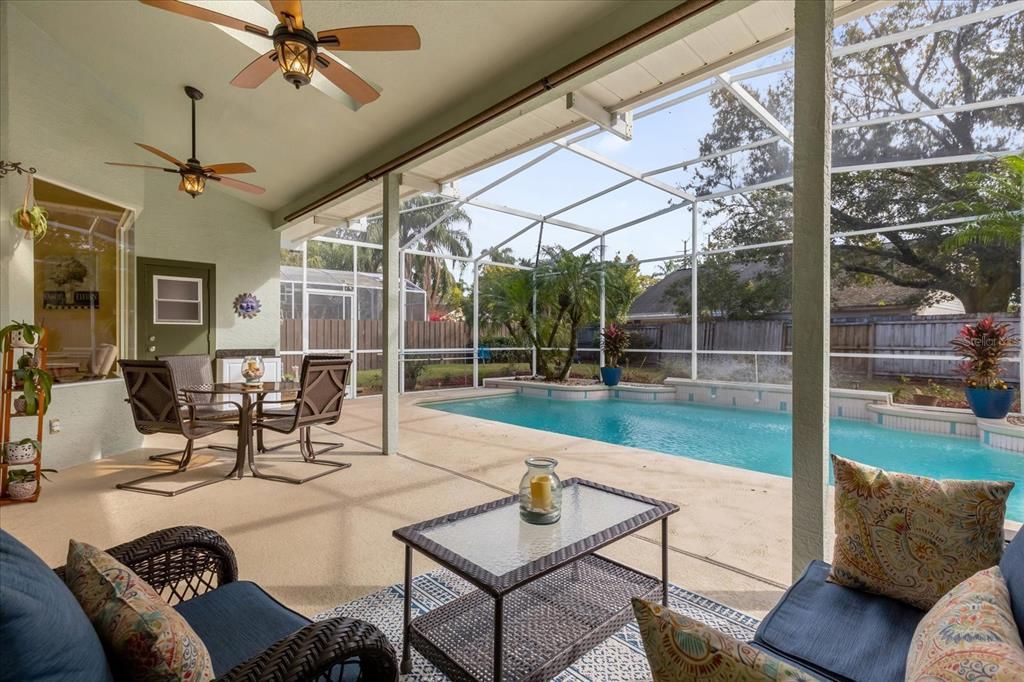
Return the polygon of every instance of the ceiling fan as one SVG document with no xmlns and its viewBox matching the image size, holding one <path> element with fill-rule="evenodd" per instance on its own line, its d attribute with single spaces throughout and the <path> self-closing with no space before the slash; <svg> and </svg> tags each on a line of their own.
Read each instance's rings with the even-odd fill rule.
<svg viewBox="0 0 1024 682">
<path fill-rule="evenodd" d="M 192 153 L 190 158 L 184 163 L 167 153 L 152 146 L 140 143 L 134 144 L 148 151 L 175 165 L 175 169 L 149 165 L 112 162 L 105 162 L 109 165 L 133 167 L 158 170 L 178 174 L 181 178 L 178 189 L 187 193 L 193 198 L 204 192 L 207 180 L 211 180 L 232 188 L 255 194 L 264 194 L 264 188 L 229 177 L 225 175 L 257 172 L 250 164 L 238 162 L 215 164 L 203 166 L 196 157 L 196 101 L 203 99 L 203 93 L 192 86 L 185 86 L 184 91 L 191 100 L 192 122 Z"/>
<path fill-rule="evenodd" d="M 318 46 L 334 51 L 385 51 L 418 50 L 421 44 L 417 30 L 411 25 L 358 26 L 320 31 L 315 34 L 304 24 L 301 0 L 270 0 L 271 5 L 280 22 L 271 33 L 264 27 L 178 0 L 139 0 L 143 4 L 271 39 L 275 48 L 260 56 L 243 69 L 230 83 L 245 88 L 256 88 L 268 79 L 277 67 L 288 82 L 298 88 L 309 83 L 315 69 L 360 104 L 368 104 L 380 96 L 375 88 L 347 67 L 318 53 Z"/>
</svg>

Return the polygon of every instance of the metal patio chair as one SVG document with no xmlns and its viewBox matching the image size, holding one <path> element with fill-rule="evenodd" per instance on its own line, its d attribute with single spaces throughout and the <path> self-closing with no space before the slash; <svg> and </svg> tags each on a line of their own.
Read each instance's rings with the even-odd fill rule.
<svg viewBox="0 0 1024 682">
<path fill-rule="evenodd" d="M 258 405 L 255 426 L 258 445 L 262 448 L 262 436 L 264 429 L 284 434 L 298 433 L 298 446 L 304 462 L 332 468 L 305 478 L 297 478 L 261 473 L 256 465 L 253 446 L 249 445 L 249 463 L 254 475 L 258 477 L 296 484 L 301 484 L 351 466 L 351 464 L 317 459 L 324 451 L 342 446 L 338 443 L 318 453 L 314 450 L 311 429 L 315 426 L 331 426 L 339 421 L 346 391 L 351 359 L 328 356 L 306 356 L 303 361 L 297 396 L 293 400 L 263 401 Z M 290 405 L 285 408 L 266 408 L 268 404 Z M 294 442 L 272 448 L 276 450 Z"/>
<path fill-rule="evenodd" d="M 165 361 L 120 360 L 119 364 L 124 378 L 128 394 L 126 401 L 130 406 L 136 429 L 142 434 L 169 433 L 182 435 L 187 441 L 180 460 L 170 462 L 175 465 L 175 470 L 156 473 L 115 485 L 120 489 L 166 496 L 173 496 L 227 479 L 223 477 L 197 483 L 175 490 L 165 490 L 139 485 L 147 481 L 165 478 L 185 471 L 190 463 L 195 450 L 195 440 L 226 430 L 236 430 L 240 425 L 236 422 L 230 422 L 222 418 L 215 420 L 201 419 L 196 411 L 208 406 L 190 401 L 180 393 L 169 363 Z M 230 403 L 236 407 L 236 416 L 241 414 L 241 406 L 236 403 Z"/>
<path fill-rule="evenodd" d="M 273 452 L 279 450 L 298 444 L 300 441 L 292 441 L 268 447 L 265 444 L 262 430 L 257 430 L 256 440 L 257 446 L 257 454 L 263 454 Z M 307 445 L 312 446 L 316 445 L 323 446 L 318 451 L 310 447 L 310 451 L 316 456 L 321 455 L 339 448 L 344 447 L 344 443 L 332 441 L 309 440 Z M 335 355 L 306 354 L 303 359 L 320 360 L 331 360 L 346 359 L 345 356 Z M 284 416 L 287 412 L 279 408 L 276 410 L 277 416 Z M 262 405 L 258 407 L 258 418 L 262 413 Z M 274 409 L 267 412 L 273 413 Z M 321 424 L 317 428 L 323 428 Z"/>
<path fill-rule="evenodd" d="M 179 391 L 184 388 L 202 385 L 210 385 L 214 383 L 212 366 L 209 356 L 205 354 L 184 354 L 180 355 L 158 356 L 157 360 L 167 362 Z M 237 410 L 233 409 L 233 405 L 214 401 L 214 396 L 205 394 L 196 394 L 189 397 L 182 395 L 183 399 L 189 400 L 196 404 L 196 414 L 202 419 L 237 419 Z M 149 459 L 178 465 L 186 453 L 183 449 L 175 452 L 152 455 Z M 219 445 L 209 445 L 205 448 L 234 453 L 236 448 Z M 232 407 L 225 411 L 224 406 Z"/>
</svg>

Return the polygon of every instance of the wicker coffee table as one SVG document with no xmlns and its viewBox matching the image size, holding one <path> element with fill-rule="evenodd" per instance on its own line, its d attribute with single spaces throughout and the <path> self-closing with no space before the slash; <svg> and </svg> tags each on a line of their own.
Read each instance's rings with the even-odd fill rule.
<svg viewBox="0 0 1024 682">
<path fill-rule="evenodd" d="M 527 524 L 519 518 L 518 495 L 509 497 L 395 530 L 393 535 L 405 544 L 404 646 L 401 672 L 410 673 L 412 646 L 454 681 L 548 680 L 627 623 L 631 617 L 631 597 L 658 598 L 667 606 L 668 590 L 667 517 L 679 510 L 676 505 L 579 479 L 564 481 L 562 518 L 557 523 L 545 526 Z M 412 553 L 414 549 L 463 577 L 478 589 L 412 620 Z M 658 579 L 596 554 L 596 550 L 661 520 L 662 576 Z"/>
</svg>

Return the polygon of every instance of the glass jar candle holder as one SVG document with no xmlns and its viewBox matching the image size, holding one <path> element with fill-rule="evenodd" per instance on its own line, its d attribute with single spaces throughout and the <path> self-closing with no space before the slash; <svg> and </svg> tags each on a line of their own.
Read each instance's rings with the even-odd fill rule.
<svg viewBox="0 0 1024 682">
<path fill-rule="evenodd" d="M 545 457 L 532 457 L 525 460 L 527 470 L 521 481 L 519 491 L 520 515 L 523 520 L 529 523 L 543 525 L 554 523 L 560 519 L 562 503 L 562 484 L 554 470 L 558 463 L 556 459 Z"/>
<path fill-rule="evenodd" d="M 241 369 L 241 374 L 246 385 L 253 386 L 257 386 L 262 385 L 265 372 L 265 366 L 260 356 L 248 356 L 244 358 Z"/>
</svg>

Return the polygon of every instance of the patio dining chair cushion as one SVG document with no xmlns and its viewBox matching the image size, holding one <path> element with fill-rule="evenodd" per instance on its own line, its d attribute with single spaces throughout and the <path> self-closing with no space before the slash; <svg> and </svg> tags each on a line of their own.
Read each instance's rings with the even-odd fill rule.
<svg viewBox="0 0 1024 682">
<path fill-rule="evenodd" d="M 898 600 L 927 611 L 948 591 L 977 572 L 999 564 L 1004 544 L 1003 528 L 1007 499 L 1014 486 L 1012 481 L 937 480 L 925 477 L 886 471 L 832 455 L 835 478 L 835 543 L 829 581 Z"/>
<path fill-rule="evenodd" d="M 178 604 L 174 607 L 201 637 L 210 653 L 215 674 L 221 676 L 239 664 L 263 652 L 274 643 L 294 633 L 312 621 L 282 605 L 256 584 L 246 581 L 235 581 L 192 599 Z M 347 665 L 342 680 L 356 680 L 360 674 L 356 660 L 354 665 Z"/>
<path fill-rule="evenodd" d="M 0 660 L 0 680 L 13 682 L 27 680 L 42 682 L 56 682 L 66 680 L 94 680 L 105 682 L 113 680 L 103 647 L 93 627 L 71 592 L 54 571 L 29 549 L 6 531 L 0 530 Z"/>
<path fill-rule="evenodd" d="M 155 590 L 132 570 L 105 552 L 87 544 L 70 540 L 65 580 L 109 652 L 111 664 L 125 680 L 174 680 L 182 682 L 204 682 L 214 679 L 208 652 L 201 639 L 181 616 L 161 598 Z"/>
<path fill-rule="evenodd" d="M 819 678 L 790 664 L 765 651 L 655 603 L 635 598 L 632 603 L 654 682 L 811 682 Z"/>
<path fill-rule="evenodd" d="M 1024 648 L 1011 612 L 1009 594 L 1000 569 L 996 566 L 979 572 L 952 589 L 928 612 L 917 627 L 907 661 L 906 682 L 928 682 L 936 680 L 1011 682 L 1024 680 Z"/>
<path fill-rule="evenodd" d="M 755 636 L 754 643 L 831 679 L 879 682 L 903 681 L 907 655 L 915 628 L 925 614 L 920 610 L 897 600 L 841 586 L 827 581 L 829 565 L 819 560 L 811 563 L 762 622 Z"/>
</svg>

